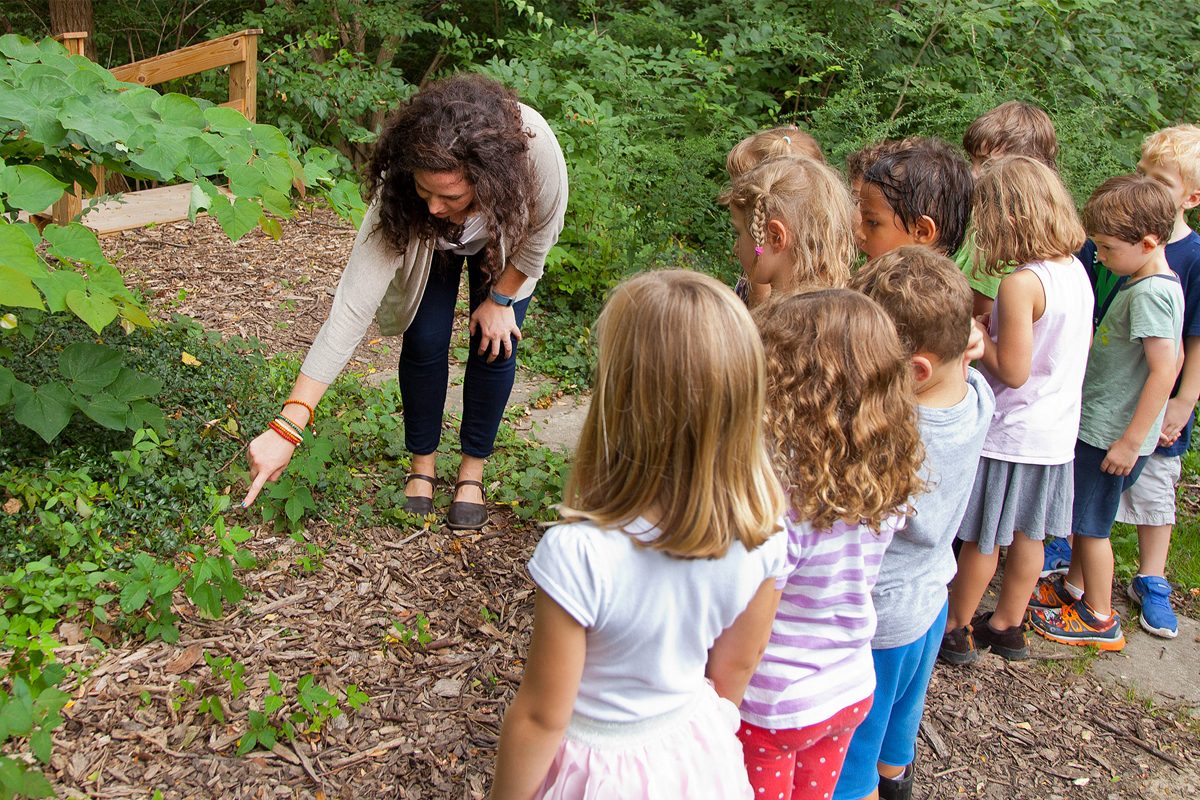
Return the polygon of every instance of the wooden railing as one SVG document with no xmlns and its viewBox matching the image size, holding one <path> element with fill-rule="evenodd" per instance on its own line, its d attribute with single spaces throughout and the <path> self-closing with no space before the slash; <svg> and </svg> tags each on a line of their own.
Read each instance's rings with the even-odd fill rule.
<svg viewBox="0 0 1200 800">
<path fill-rule="evenodd" d="M 229 66 L 229 100 L 221 105 L 240 111 L 252 123 L 256 119 L 257 38 L 263 29 L 247 29 L 233 34 L 111 69 L 112 74 L 119 80 L 149 86 L 216 68 Z M 78 217 L 82 210 L 82 191 L 77 183 L 73 193 L 66 194 L 53 206 L 52 217 L 55 223 L 64 224 Z M 64 33 L 56 37 L 72 55 L 83 55 L 87 33 Z M 92 167 L 97 184 L 97 194 L 104 193 L 104 175 L 101 167 Z"/>
</svg>

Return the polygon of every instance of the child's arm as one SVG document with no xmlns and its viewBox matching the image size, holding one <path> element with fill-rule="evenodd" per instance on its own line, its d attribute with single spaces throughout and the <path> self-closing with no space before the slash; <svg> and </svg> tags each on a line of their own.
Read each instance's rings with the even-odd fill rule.
<svg viewBox="0 0 1200 800">
<path fill-rule="evenodd" d="M 1169 445 L 1177 439 L 1200 398 L 1200 336 L 1190 336 L 1185 338 L 1181 354 L 1183 362 L 1178 393 L 1169 400 L 1161 428 L 1160 445 Z"/>
<path fill-rule="evenodd" d="M 1123 476 L 1129 475 L 1138 457 L 1140 448 L 1159 413 L 1167 402 L 1178 371 L 1177 352 L 1177 342 L 1171 339 L 1151 337 L 1141 339 L 1149 368 L 1149 375 L 1142 389 L 1130 423 L 1120 438 L 1110 446 L 1101 466 L 1103 472 L 1114 475 Z"/>
<path fill-rule="evenodd" d="M 1019 388 L 1028 380 L 1031 369 L 1033 342 L 1033 324 L 1045 310 L 1045 294 L 1040 280 L 1034 272 L 1023 270 L 1005 277 L 1000 284 L 996 304 L 999 310 L 997 319 L 997 337 L 995 341 L 985 335 L 983 358 L 979 359 L 989 373 L 1011 388 Z"/>
<path fill-rule="evenodd" d="M 739 705 L 747 685 L 757 666 L 766 647 L 782 592 L 775 587 L 776 579 L 770 578 L 761 585 L 747 607 L 730 626 L 720 634 L 710 649 L 705 674 L 711 680 L 718 695 Z"/>
<path fill-rule="evenodd" d="M 586 630 L 544 592 L 540 591 L 536 595 L 534 631 L 522 683 L 504 719 L 491 795 L 492 800 L 529 800 L 545 778 L 571 716 L 583 670 L 586 646 Z"/>
</svg>

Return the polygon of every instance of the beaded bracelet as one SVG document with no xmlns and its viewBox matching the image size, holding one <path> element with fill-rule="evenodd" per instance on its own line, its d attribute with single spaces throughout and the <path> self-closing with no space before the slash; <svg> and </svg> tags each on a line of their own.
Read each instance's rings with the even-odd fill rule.
<svg viewBox="0 0 1200 800">
<path fill-rule="evenodd" d="M 281 423 L 291 430 L 303 440 L 304 436 L 304 428 L 299 425 L 282 414 L 276 416 L 274 421 Z"/>
<path fill-rule="evenodd" d="M 276 422 L 273 421 L 269 423 L 269 427 L 280 436 L 293 445 L 298 446 L 302 443 L 302 440 L 293 433 Z"/>
<path fill-rule="evenodd" d="M 283 407 L 293 404 L 301 406 L 308 410 L 310 415 L 309 422 L 311 423 L 315 417 L 315 411 L 314 407 L 302 400 L 292 398 L 287 400 L 283 403 Z"/>
</svg>

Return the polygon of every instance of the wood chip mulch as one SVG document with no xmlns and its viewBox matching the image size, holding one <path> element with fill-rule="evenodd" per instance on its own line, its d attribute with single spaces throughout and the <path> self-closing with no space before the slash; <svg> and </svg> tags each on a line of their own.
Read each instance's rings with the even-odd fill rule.
<svg viewBox="0 0 1200 800">
<path fill-rule="evenodd" d="M 261 566 L 241 576 L 249 594 L 241 608 L 222 620 L 206 620 L 177 592 L 182 634 L 177 644 L 120 640 L 101 650 L 85 642 L 78 627 L 61 626 L 62 660 L 80 668 L 64 726 L 57 730 L 50 776 L 62 798 L 148 798 L 156 788 L 167 798 L 484 798 L 488 787 L 502 715 L 519 684 L 532 621 L 532 586 L 523 567 L 539 535 L 536 529 L 498 512 L 495 525 L 478 534 L 388 529 L 334 530 L 322 521 L 308 528 L 304 542 L 263 531 L 249 544 Z M 1038 800 L 1193 797 L 1200 782 L 1200 724 L 1176 709 L 1153 707 L 1091 677 L 1072 654 L 1013 664 L 987 654 L 970 668 L 936 668 L 919 743 L 915 797 Z M 260 338 L 271 352 L 304 350 L 322 321 L 354 236 L 347 224 L 318 209 L 285 224 L 280 243 L 256 233 L 230 245 L 211 220 L 170 225 L 104 240 L 105 248 L 160 311 L 188 313 L 213 330 Z M 273 750 L 234 755 L 250 709 L 261 709 L 271 671 L 281 680 L 291 714 L 299 680 L 307 675 L 338 696 L 345 713 Z M 203 654 L 244 664 L 247 688 L 237 699 L 205 663 Z M 357 356 L 365 367 L 394 360 L 370 332 Z M 428 619 L 429 642 L 402 641 L 401 626 L 415 631 L 421 614 Z M 210 694 L 220 698 L 228 721 L 219 723 L 198 707 Z M 343 700 L 346 686 L 356 684 L 371 699 L 355 712 Z M 314 559 L 309 543 L 325 550 L 309 572 L 303 566 Z"/>
</svg>

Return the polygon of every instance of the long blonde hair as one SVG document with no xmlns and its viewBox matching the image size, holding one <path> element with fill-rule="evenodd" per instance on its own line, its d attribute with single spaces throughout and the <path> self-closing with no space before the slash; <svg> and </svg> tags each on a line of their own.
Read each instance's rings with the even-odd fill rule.
<svg viewBox="0 0 1200 800">
<path fill-rule="evenodd" d="M 985 165 L 975 186 L 972 204 L 972 218 L 976 234 L 975 271 L 1002 278 L 1013 266 L 1071 255 L 1083 246 L 1086 236 L 1072 197 L 1056 172 L 1040 161 L 1027 156 L 1017 155 L 993 158 Z"/>
<path fill-rule="evenodd" d="M 850 267 L 856 258 L 857 248 L 854 234 L 856 209 L 848 188 L 835 170 L 826 164 L 806 157 L 793 155 L 771 158 L 733 179 L 731 185 L 719 198 L 719 202 L 742 212 L 755 244 L 761 246 L 766 242 L 766 227 L 770 220 L 780 220 L 792 237 L 791 255 L 793 260 L 792 290 L 846 286 L 850 277 Z"/>
<path fill-rule="evenodd" d="M 566 520 L 587 519 L 605 527 L 625 524 L 642 515 L 650 517 L 663 533 L 648 545 L 680 558 L 720 558 L 736 539 L 750 550 L 765 541 L 775 530 L 785 505 L 782 490 L 773 472 L 763 439 L 764 359 L 760 338 L 746 308 L 730 290 L 711 277 L 681 269 L 643 273 L 622 283 L 612 292 L 597 321 L 598 360 L 591 403 L 559 511 Z"/>
<path fill-rule="evenodd" d="M 845 288 L 805 292 L 765 306 L 756 312 L 767 360 L 767 427 L 777 472 L 789 496 L 793 516 L 823 530 L 837 522 L 864 523 L 878 531 L 883 521 L 894 514 L 909 512 L 909 498 L 924 488 L 918 473 L 925 455 L 919 436 L 910 365 L 890 318 L 874 300 Z"/>
</svg>

